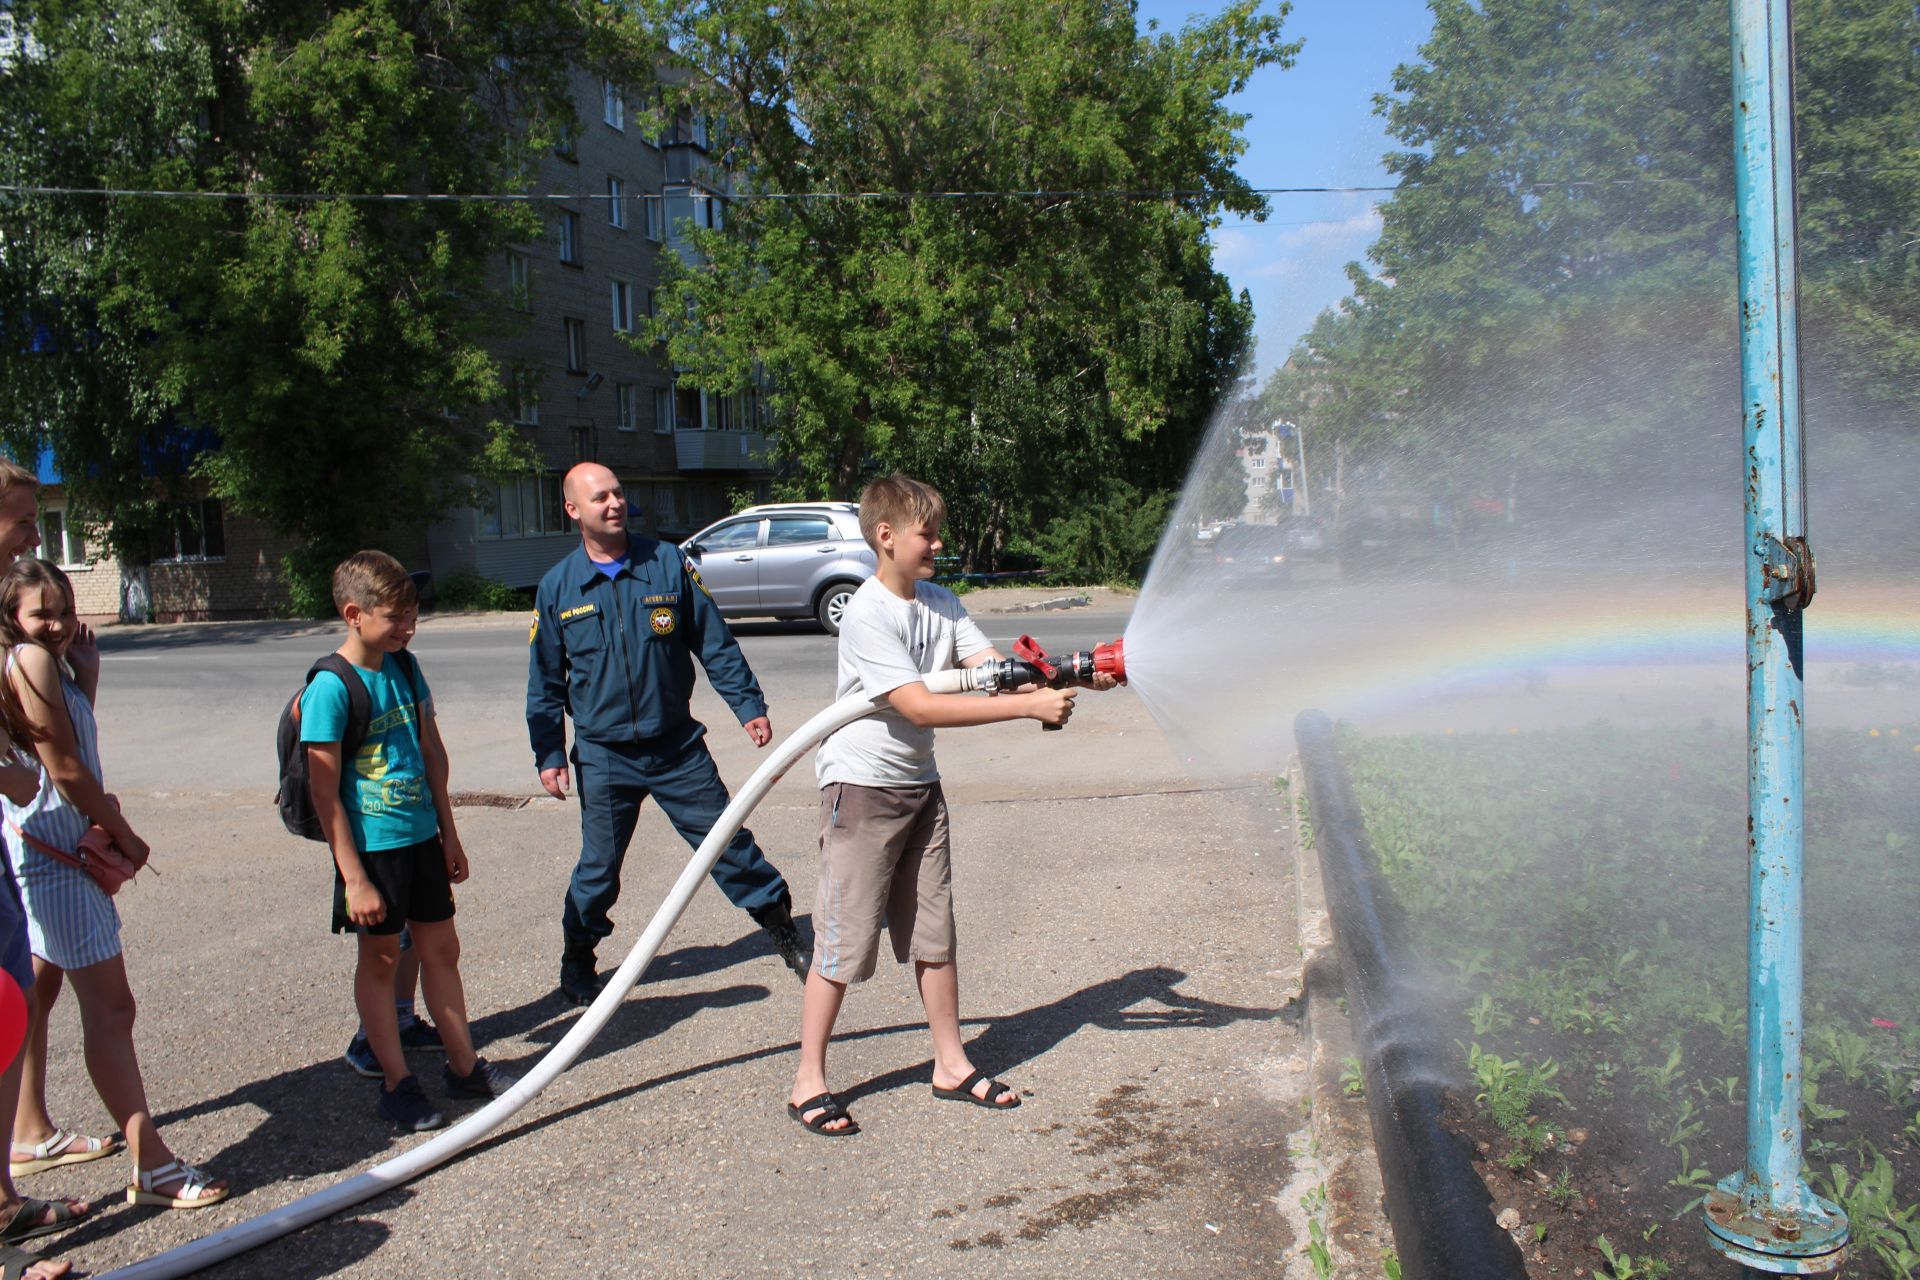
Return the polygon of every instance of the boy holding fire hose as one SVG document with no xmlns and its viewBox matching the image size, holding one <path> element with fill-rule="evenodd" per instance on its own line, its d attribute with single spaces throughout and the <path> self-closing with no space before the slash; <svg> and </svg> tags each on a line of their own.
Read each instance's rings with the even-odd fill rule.
<svg viewBox="0 0 1920 1280">
<path fill-rule="evenodd" d="M 886 925 L 897 962 L 912 962 L 933 1043 L 933 1096 L 1004 1111 L 1020 1105 L 1014 1089 L 974 1068 L 961 1041 L 947 812 L 933 755 L 934 729 L 1030 718 L 1063 727 L 1072 714 L 1075 691 L 1040 687 L 991 698 L 929 692 L 923 675 L 1001 659 L 952 592 L 932 584 L 945 509 L 941 494 L 924 483 L 896 474 L 870 483 L 860 498 L 861 529 L 877 557 L 877 571 L 848 601 L 839 638 L 837 698 L 885 694 L 886 708 L 837 730 L 819 749 L 815 770 L 821 787 L 820 867 L 813 919 L 816 946 L 804 993 L 800 1059 L 787 1109 L 791 1118 L 821 1137 L 851 1136 L 860 1128 L 826 1085 L 826 1049 L 848 986 L 872 976 L 882 925 Z M 1103 674 L 1093 686 L 1111 688 L 1115 679 Z"/>
</svg>

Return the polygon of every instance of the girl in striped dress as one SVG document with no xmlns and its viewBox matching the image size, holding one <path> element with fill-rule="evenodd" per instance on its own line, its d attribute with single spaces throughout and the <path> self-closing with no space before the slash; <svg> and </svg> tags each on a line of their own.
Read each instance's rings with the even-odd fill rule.
<svg viewBox="0 0 1920 1280">
<path fill-rule="evenodd" d="M 136 1178 L 127 1190 L 130 1203 L 197 1209 L 226 1198 L 228 1186 L 177 1159 L 156 1131 L 136 1057 L 132 1033 L 135 1009 L 121 950 L 119 918 L 111 898 L 81 869 L 35 848 L 36 844 L 72 851 L 92 824 L 99 825 L 137 866 L 146 863 L 149 847 L 131 828 L 103 787 L 93 706 L 99 675 L 99 654 L 90 630 L 78 624 L 70 582 L 55 565 L 25 557 L 0 576 L 0 633 L 9 645 L 4 692 L 29 736 L 42 773 L 38 794 L 25 806 L 5 801 L 5 843 L 28 919 L 37 1002 L 29 1032 L 14 1134 L 23 1142 L 56 1132 L 46 1104 L 47 1020 L 64 982 L 70 981 L 80 1005 L 85 1058 L 95 1088 L 132 1149 Z"/>
</svg>

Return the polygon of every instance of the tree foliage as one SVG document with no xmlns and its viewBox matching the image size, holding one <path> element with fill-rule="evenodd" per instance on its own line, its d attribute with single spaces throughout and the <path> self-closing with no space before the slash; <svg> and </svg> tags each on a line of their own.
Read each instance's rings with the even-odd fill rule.
<svg viewBox="0 0 1920 1280">
<path fill-rule="evenodd" d="M 1401 67 L 1377 107 L 1403 148 L 1386 157 L 1399 182 L 1366 265 L 1349 266 L 1353 295 L 1319 320 L 1266 390 L 1274 413 L 1297 417 L 1356 458 L 1391 458 L 1430 485 L 1459 492 L 1502 492 L 1514 476 L 1543 485 L 1617 487 L 1724 477 L 1738 437 L 1730 44 L 1724 7 L 1617 0 L 1433 0 L 1434 28 L 1418 63 Z M 1920 378 L 1920 238 L 1920 15 L 1909 0 L 1806 0 L 1795 6 L 1809 395 L 1819 397 L 1846 383 L 1850 426 L 1875 415 L 1912 424 Z"/>
<path fill-rule="evenodd" d="M 1248 346 L 1252 309 L 1212 267 L 1205 232 L 1222 210 L 1259 215 L 1265 206 L 1232 170 L 1244 119 L 1222 106 L 1259 66 L 1289 63 L 1298 46 L 1281 41 L 1281 17 L 1248 0 L 1177 34 L 1140 34 L 1125 0 L 799 0 L 773 9 L 739 0 L 659 1 L 648 10 L 689 70 L 676 101 L 715 118 L 725 163 L 755 198 L 735 203 L 724 231 L 695 234 L 702 261 L 670 272 L 649 340 L 661 339 L 686 378 L 715 391 L 734 391 L 763 369 L 776 390 L 787 486 L 809 496 L 850 496 L 872 470 L 898 467 L 938 483 L 950 503 L 950 539 L 970 565 L 990 567 L 1012 533 L 1044 526 L 1083 499 L 1098 502 L 1114 478 L 1150 492 L 1173 484 Z M 1190 192 L 1145 200 L 1095 193 Z M 1034 193 L 943 199 L 946 192 Z"/>
<path fill-rule="evenodd" d="M 540 235 L 536 211 L 511 203 L 363 201 L 328 197 L 381 192 L 484 193 L 523 188 L 529 158 L 567 117 L 568 64 L 623 56 L 619 11 L 552 0 L 489 0 L 453 7 L 416 0 L 262 3 L 245 0 L 19 0 L 10 6 L 16 37 L 0 65 L 0 181 L 48 187 L 246 193 L 252 198 L 168 199 L 63 195 L 0 197 L 0 429 L 17 452 L 49 446 L 79 510 L 109 520 L 125 544 L 189 476 L 239 510 L 259 514 L 308 545 L 302 567 L 326 564 L 342 550 L 471 497 L 471 476 L 520 458 L 491 409 L 501 386 L 481 338 L 505 311 L 485 300 L 485 266 L 506 242 Z"/>
</svg>

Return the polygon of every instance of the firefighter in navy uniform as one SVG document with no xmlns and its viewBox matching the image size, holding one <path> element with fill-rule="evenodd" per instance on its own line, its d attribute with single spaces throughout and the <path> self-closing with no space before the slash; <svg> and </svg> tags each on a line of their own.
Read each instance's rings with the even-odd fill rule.
<svg viewBox="0 0 1920 1280">
<path fill-rule="evenodd" d="M 574 718 L 573 763 L 581 809 L 582 849 L 567 892 L 563 916 L 562 993 L 576 1004 L 590 1003 L 605 983 L 595 972 L 595 948 L 614 929 L 608 914 L 618 896 L 620 872 L 642 801 L 651 795 L 689 845 L 698 847 L 731 799 L 703 739 L 706 729 L 690 713 L 696 653 L 713 688 L 727 701 L 758 748 L 772 740 L 766 704 L 747 662 L 713 602 L 676 547 L 627 532 L 628 507 L 618 479 L 600 463 L 581 463 L 568 472 L 563 485 L 566 510 L 581 528 L 582 545 L 553 567 L 539 584 L 531 633 L 526 717 L 540 781 L 547 793 L 564 800 L 570 787 L 563 717 Z M 711 871 L 722 891 L 766 930 L 785 964 L 804 980 L 808 956 L 793 920 L 788 887 L 743 827 Z"/>
</svg>

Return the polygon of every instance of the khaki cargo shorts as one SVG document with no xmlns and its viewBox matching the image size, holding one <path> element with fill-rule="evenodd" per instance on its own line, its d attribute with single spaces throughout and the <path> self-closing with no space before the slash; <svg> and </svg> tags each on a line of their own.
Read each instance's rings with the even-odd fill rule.
<svg viewBox="0 0 1920 1280">
<path fill-rule="evenodd" d="M 813 915 L 815 939 L 813 970 L 833 981 L 852 984 L 867 980 L 875 971 L 880 929 L 886 925 L 897 962 L 950 963 L 956 956 L 947 806 L 939 783 L 922 787 L 870 787 L 847 783 L 830 783 L 821 790 L 820 871 Z"/>
</svg>

